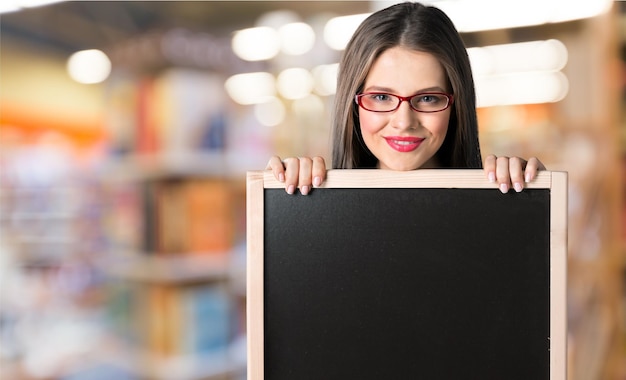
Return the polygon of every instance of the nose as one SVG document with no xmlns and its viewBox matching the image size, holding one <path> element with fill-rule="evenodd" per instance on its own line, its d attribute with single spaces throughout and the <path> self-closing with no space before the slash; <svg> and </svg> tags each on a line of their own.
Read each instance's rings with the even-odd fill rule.
<svg viewBox="0 0 626 380">
<path fill-rule="evenodd" d="M 392 127 L 399 130 L 414 129 L 419 125 L 418 115 L 419 113 L 413 110 L 410 106 L 409 101 L 402 101 L 398 109 L 392 112 L 390 123 Z"/>
</svg>

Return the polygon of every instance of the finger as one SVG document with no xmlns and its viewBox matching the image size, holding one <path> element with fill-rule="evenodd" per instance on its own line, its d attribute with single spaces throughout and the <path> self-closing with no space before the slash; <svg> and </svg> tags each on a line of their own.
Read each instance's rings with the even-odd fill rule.
<svg viewBox="0 0 626 380">
<path fill-rule="evenodd" d="M 296 189 L 298 185 L 299 177 L 299 168 L 300 164 L 298 158 L 292 158 L 288 158 L 283 161 L 285 168 L 285 188 L 288 194 L 294 194 Z"/>
<path fill-rule="evenodd" d="M 285 166 L 284 166 L 282 161 L 279 156 L 274 156 L 272 157 L 271 157 L 267 165 L 266 170 L 272 170 L 273 173 L 275 178 L 281 182 L 285 182 Z"/>
<path fill-rule="evenodd" d="M 496 167 L 495 171 L 496 175 L 496 180 L 499 185 L 499 188 L 502 193 L 507 193 L 509 189 L 511 184 L 509 172 L 509 158 L 504 156 L 497 158 L 496 163 Z"/>
<path fill-rule="evenodd" d="M 484 165 L 484 172 L 486 173 L 487 177 L 490 182 L 495 183 L 496 181 L 496 163 L 497 157 L 493 154 L 488 156 L 485 160 Z"/>
<path fill-rule="evenodd" d="M 536 158 L 534 157 L 533 157 L 529 159 L 525 169 L 525 173 L 524 174 L 525 178 L 525 182 L 530 182 L 535 179 L 539 170 L 546 170 L 546 168 L 543 163 Z"/>
<path fill-rule="evenodd" d="M 298 186 L 302 195 L 307 195 L 311 189 L 312 181 L 312 169 L 313 163 L 311 158 L 307 157 L 300 157 L 299 160 L 300 165 L 299 168 L 299 175 Z"/>
<path fill-rule="evenodd" d="M 326 178 L 326 167 L 325 160 L 321 157 L 317 156 L 312 158 L 313 162 L 312 172 L 313 180 L 313 187 L 319 187 L 323 183 Z"/>
<path fill-rule="evenodd" d="M 526 161 L 518 157 L 513 157 L 509 159 L 509 174 L 512 185 L 516 192 L 521 192 L 524 187 L 524 170 L 526 166 Z"/>
</svg>

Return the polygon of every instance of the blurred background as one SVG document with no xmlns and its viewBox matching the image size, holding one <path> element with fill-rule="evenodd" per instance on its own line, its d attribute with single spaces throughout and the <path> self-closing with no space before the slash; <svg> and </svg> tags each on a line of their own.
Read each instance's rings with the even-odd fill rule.
<svg viewBox="0 0 626 380">
<path fill-rule="evenodd" d="M 245 290 L 245 171 L 263 169 L 270 156 L 321 155 L 329 158 L 329 128 L 337 62 L 348 38 L 365 15 L 394 3 L 386 1 L 235 1 L 176 1 L 56 2 L 47 4 L 40 0 L 8 0 L 0 5 L 0 362 L 1 379 L 244 379 L 246 371 Z M 626 132 L 624 115 L 626 59 L 626 4 L 613 0 L 432 1 L 452 18 L 466 43 L 475 74 L 483 154 L 538 156 L 550 170 L 569 171 L 569 378 L 579 380 L 626 379 L 624 258 L 626 238 L 624 191 Z"/>
</svg>

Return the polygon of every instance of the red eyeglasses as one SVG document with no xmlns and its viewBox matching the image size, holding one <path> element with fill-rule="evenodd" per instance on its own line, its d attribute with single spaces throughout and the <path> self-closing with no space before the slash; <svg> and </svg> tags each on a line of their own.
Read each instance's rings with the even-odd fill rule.
<svg viewBox="0 0 626 380">
<path fill-rule="evenodd" d="M 437 92 L 428 92 L 420 93 L 407 97 L 405 97 L 393 94 L 380 92 L 369 92 L 356 95 L 355 100 L 358 105 L 364 109 L 373 112 L 391 112 L 397 110 L 403 101 L 408 101 L 412 109 L 418 112 L 429 113 L 440 112 L 446 109 L 453 103 L 454 99 L 452 94 Z"/>
</svg>

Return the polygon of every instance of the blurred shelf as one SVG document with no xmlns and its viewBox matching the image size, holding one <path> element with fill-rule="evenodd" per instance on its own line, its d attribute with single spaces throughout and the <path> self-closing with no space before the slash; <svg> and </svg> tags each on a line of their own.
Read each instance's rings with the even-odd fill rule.
<svg viewBox="0 0 626 380">
<path fill-rule="evenodd" d="M 112 358 L 112 363 L 143 379 L 160 380 L 204 380 L 223 379 L 232 376 L 240 376 L 245 373 L 246 369 L 245 359 L 239 359 L 227 349 L 215 353 L 192 355 L 182 355 L 166 357 L 140 352 L 124 352 Z"/>
<path fill-rule="evenodd" d="M 245 177 L 244 165 L 236 155 L 221 152 L 203 153 L 161 154 L 147 155 L 129 155 L 119 158 L 113 158 L 101 166 L 98 171 L 98 176 L 106 180 L 132 181 L 150 180 L 177 177 L 215 177 L 235 179 L 241 179 Z"/>
<path fill-rule="evenodd" d="M 77 212 L 49 211 L 39 212 L 28 212 L 18 211 L 12 213 L 10 218 L 17 223 L 17 222 L 48 221 L 54 222 L 55 221 L 61 221 L 77 219 L 82 215 Z"/>
<path fill-rule="evenodd" d="M 231 253 L 187 253 L 176 255 L 129 253 L 125 255 L 118 255 L 101 263 L 103 270 L 111 276 L 141 282 L 150 282 L 178 284 L 183 283 L 217 281 L 232 279 L 236 281 L 238 277 L 245 276 L 245 268 L 240 268 L 238 264 L 231 262 Z"/>
<path fill-rule="evenodd" d="M 34 244 L 47 245 L 51 244 L 68 245 L 77 244 L 78 240 L 70 235 L 71 234 L 66 234 L 57 236 L 53 236 L 42 234 L 37 235 L 33 234 L 34 235 L 21 235 L 16 238 L 17 241 L 24 244 Z"/>
</svg>

